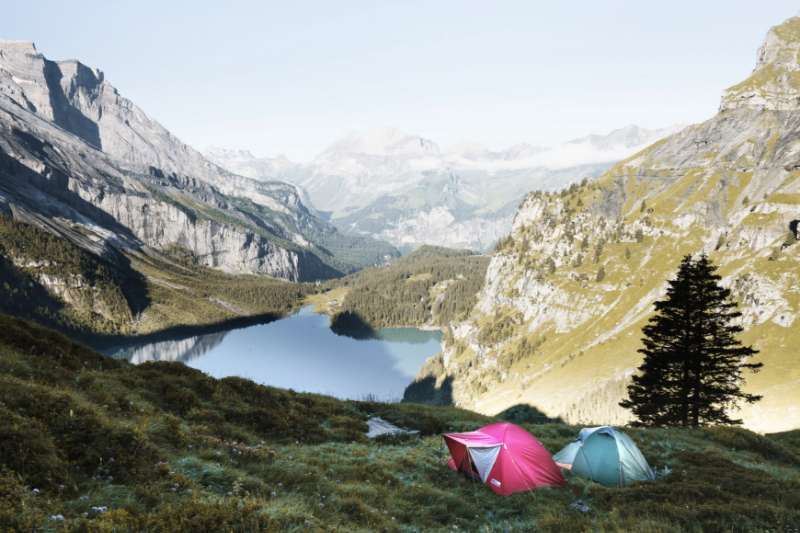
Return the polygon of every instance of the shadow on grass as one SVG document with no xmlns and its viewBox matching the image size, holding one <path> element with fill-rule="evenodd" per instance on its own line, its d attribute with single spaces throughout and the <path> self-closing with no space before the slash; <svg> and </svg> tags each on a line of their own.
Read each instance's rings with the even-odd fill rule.
<svg viewBox="0 0 800 533">
<path fill-rule="evenodd" d="M 519 403 L 497 414 L 497 417 L 509 422 L 520 424 L 526 423 L 533 424 L 539 424 L 554 423 L 565 424 L 564 420 L 559 417 L 551 418 L 534 406 L 526 403 Z"/>
<path fill-rule="evenodd" d="M 411 383 L 405 390 L 402 402 L 413 403 L 418 403 L 443 406 L 453 406 L 452 387 L 453 378 L 449 376 L 444 379 L 441 384 L 437 386 L 435 377 L 431 376 L 427 376 Z"/>
</svg>

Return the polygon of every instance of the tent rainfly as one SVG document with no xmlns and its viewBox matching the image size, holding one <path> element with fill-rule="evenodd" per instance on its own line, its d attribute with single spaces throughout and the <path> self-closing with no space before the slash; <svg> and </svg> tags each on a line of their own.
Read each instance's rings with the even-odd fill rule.
<svg viewBox="0 0 800 533">
<path fill-rule="evenodd" d="M 547 486 L 563 486 L 565 481 L 558 467 L 545 447 L 532 435 L 520 427 L 510 423 L 495 423 L 471 432 L 445 434 L 444 439 L 451 455 L 448 466 L 486 484 L 496 493 L 503 496 L 522 491 L 528 491 Z"/>
<path fill-rule="evenodd" d="M 553 457 L 556 463 L 563 468 L 571 470 L 573 473 L 607 486 L 623 486 L 635 481 L 651 480 L 655 479 L 655 473 L 630 437 L 613 427 L 604 426 L 592 428 L 585 428 L 581 430 L 577 439 L 569 444 Z"/>
</svg>

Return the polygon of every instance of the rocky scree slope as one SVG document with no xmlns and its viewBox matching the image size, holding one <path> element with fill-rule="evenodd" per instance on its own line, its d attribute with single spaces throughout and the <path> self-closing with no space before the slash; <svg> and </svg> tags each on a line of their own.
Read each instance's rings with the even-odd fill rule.
<svg viewBox="0 0 800 533">
<path fill-rule="evenodd" d="M 797 232 L 800 205 L 800 18 L 793 18 L 770 30 L 751 78 L 725 91 L 719 113 L 708 121 L 687 128 L 620 163 L 598 179 L 554 193 L 530 193 L 515 216 L 513 230 L 491 260 L 483 289 L 469 319 L 453 325 L 445 337 L 443 353 L 428 363 L 419 377 L 451 382 L 455 404 L 491 414 L 519 403 L 529 403 L 551 416 L 561 416 L 572 422 L 626 422 L 630 414 L 616 405 L 640 362 L 641 331 L 683 255 L 707 252 L 716 264 L 742 310 L 743 341 L 759 349 L 764 370 L 746 378 L 745 389 L 764 395 L 764 400 L 741 411 L 747 428 L 769 431 L 800 427 L 800 245 Z"/>
<path fill-rule="evenodd" d="M 344 235 L 309 211 L 301 201 L 294 186 L 276 181 L 257 181 L 231 173 L 214 164 L 166 130 L 108 83 L 101 72 L 76 61 L 49 61 L 31 43 L 1 41 L 0 50 L 0 208 L 4 213 L 69 239 L 92 252 L 108 255 L 110 249 L 129 251 L 146 247 L 163 251 L 178 247 L 190 251 L 201 265 L 233 273 L 259 273 L 290 280 L 303 280 L 329 277 L 377 262 L 396 253 L 390 246 Z M 355 254 L 353 249 L 366 249 L 368 254 Z"/>
</svg>

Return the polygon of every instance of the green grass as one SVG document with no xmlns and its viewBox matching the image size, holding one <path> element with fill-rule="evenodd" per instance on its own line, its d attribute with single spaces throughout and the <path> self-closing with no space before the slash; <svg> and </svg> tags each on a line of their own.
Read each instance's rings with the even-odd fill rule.
<svg viewBox="0 0 800 533">
<path fill-rule="evenodd" d="M 546 489 L 504 498 L 448 470 L 441 432 L 476 429 L 493 418 L 450 407 L 344 401 L 261 386 L 236 378 L 217 380 L 177 363 L 150 363 L 137 366 L 104 357 L 57 334 L 21 320 L 0 316 L 0 463 L 0 530 L 145 531 L 215 530 L 224 531 L 704 531 L 790 531 L 800 523 L 800 431 L 761 436 L 742 429 L 628 429 L 655 468 L 669 467 L 673 472 L 659 481 L 612 490 L 572 476 L 566 489 Z M 365 439 L 366 419 L 374 414 L 421 432 L 421 437 L 372 441 Z M 516 418 L 553 453 L 575 437 L 578 428 L 559 423 L 530 424 Z M 587 514 L 569 506 L 578 497 L 591 507 Z M 63 514 L 63 523 L 50 519 Z"/>
</svg>

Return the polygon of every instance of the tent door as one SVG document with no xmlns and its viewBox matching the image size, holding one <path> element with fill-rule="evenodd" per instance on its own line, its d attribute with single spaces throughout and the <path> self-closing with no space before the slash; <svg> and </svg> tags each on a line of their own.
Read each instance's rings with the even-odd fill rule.
<svg viewBox="0 0 800 533">
<path fill-rule="evenodd" d="M 499 443 L 498 445 L 482 447 L 468 447 L 468 451 L 476 470 L 480 476 L 481 481 L 486 482 L 487 479 L 496 461 L 500 451 L 501 446 Z"/>
</svg>

